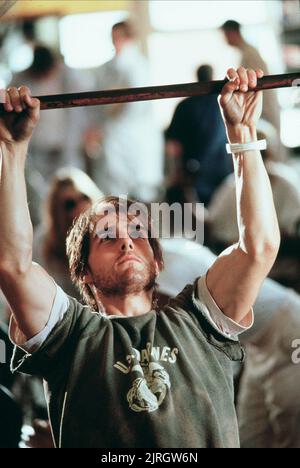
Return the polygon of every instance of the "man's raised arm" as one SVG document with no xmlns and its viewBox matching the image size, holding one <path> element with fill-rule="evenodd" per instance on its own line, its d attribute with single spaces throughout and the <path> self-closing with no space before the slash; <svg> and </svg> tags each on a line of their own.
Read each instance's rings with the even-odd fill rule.
<svg viewBox="0 0 300 468">
<path fill-rule="evenodd" d="M 30 97 L 30 91 L 25 86 L 18 89 L 11 87 L 8 91 L 0 90 L 0 100 L 4 105 L 5 113 L 0 115 L 0 208 L 1 216 L 0 239 L 0 286 L 13 312 L 15 323 L 13 328 L 14 335 L 20 335 L 26 341 L 41 331 L 47 323 L 55 297 L 56 287 L 51 277 L 39 266 L 32 263 L 32 250 L 33 232 L 28 207 L 24 171 L 29 142 L 34 129 L 38 122 L 40 105 L 38 100 Z"/>
<path fill-rule="evenodd" d="M 276 258 L 280 243 L 280 235 L 270 182 L 259 150 L 244 151 L 243 146 L 241 151 L 233 155 L 233 159 L 235 175 L 239 236 L 239 241 L 220 255 L 208 273 L 206 278 L 207 286 L 216 303 L 226 316 L 247 327 L 251 321 L 251 310 L 263 281 L 268 274 Z M 262 92 L 256 93 L 250 90 L 256 87 L 257 79 L 263 76 L 262 70 L 247 70 L 241 67 L 237 71 L 231 68 L 228 72 L 229 82 L 225 85 L 219 100 L 230 144 L 241 144 L 257 142 L 256 126 L 262 112 Z"/>
</svg>

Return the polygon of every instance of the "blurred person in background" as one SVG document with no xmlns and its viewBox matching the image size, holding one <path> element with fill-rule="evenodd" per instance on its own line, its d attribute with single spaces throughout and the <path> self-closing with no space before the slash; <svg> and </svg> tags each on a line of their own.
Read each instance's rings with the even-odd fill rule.
<svg viewBox="0 0 300 468">
<path fill-rule="evenodd" d="M 90 207 L 94 203 L 104 195 L 86 173 L 76 168 L 62 168 L 57 172 L 52 180 L 47 198 L 44 204 L 43 217 L 43 221 L 39 227 L 35 230 L 33 246 L 33 259 L 44 267 L 63 288 L 69 295 L 78 299 L 80 298 L 79 292 L 74 286 L 71 281 L 68 262 L 66 254 L 66 240 L 67 234 L 74 221 L 79 215 Z"/>
<path fill-rule="evenodd" d="M 46 195 L 50 180 L 54 172 L 61 167 L 68 166 L 84 168 L 83 157 L 81 153 L 86 125 L 86 109 L 80 109 L 73 110 L 67 109 L 59 109 L 57 110 L 50 110 L 42 113 L 39 126 L 34 134 L 30 150 L 27 171 L 27 175 L 29 194 L 29 202 L 34 226 L 40 221 L 40 213 L 39 208 Z M 18 87 L 24 83 L 31 88 L 34 95 L 62 94 L 70 92 L 82 91 L 90 83 L 86 76 L 66 67 L 56 52 L 41 44 L 34 44 L 33 49 L 33 63 L 28 69 L 13 76 L 11 86 Z"/>
<path fill-rule="evenodd" d="M 169 202 L 188 201 L 192 198 L 208 205 L 215 191 L 226 177 L 233 171 L 232 162 L 228 156 L 225 147 L 227 139 L 217 100 L 217 95 L 197 96 L 185 99 L 178 104 L 169 127 L 165 132 L 167 164 L 175 166 L 175 180 L 170 180 L 167 192 L 167 198 Z M 213 77 L 213 68 L 209 65 L 201 65 L 197 71 L 197 78 L 199 82 L 211 81 Z M 190 196 L 189 193 L 195 194 Z"/>
<path fill-rule="evenodd" d="M 280 228 L 283 240 L 287 237 L 293 237 L 298 235 L 297 231 L 300 218 L 300 178 L 298 173 L 290 166 L 279 161 L 281 157 L 275 156 L 278 151 L 276 130 L 272 125 L 266 122 L 260 121 L 258 134 L 261 139 L 267 139 L 269 146 L 267 150 L 262 152 L 264 163 L 270 179 Z M 238 237 L 238 231 L 235 220 L 237 215 L 236 208 L 235 183 L 234 175 L 229 175 L 215 193 L 208 207 L 208 216 L 207 220 L 210 226 L 210 233 L 213 240 L 228 245 L 235 241 Z"/>
<path fill-rule="evenodd" d="M 95 124 L 101 131 L 102 137 L 100 151 L 98 158 L 93 160 L 93 179 L 105 194 L 127 194 L 142 201 L 149 202 L 158 198 L 163 178 L 163 153 L 162 136 L 155 123 L 151 103 L 147 102 L 137 102 L 125 104 L 117 104 L 95 108 Z M 139 50 L 132 25 L 124 21 L 114 25 L 112 29 L 112 39 L 115 49 L 115 57 L 100 67 L 96 72 L 97 84 L 97 89 L 110 89 L 149 86 L 150 73 L 146 59 Z"/>
<path fill-rule="evenodd" d="M 240 61 L 240 65 L 245 68 L 262 69 L 266 75 L 269 74 L 268 66 L 261 56 L 258 50 L 247 42 L 243 37 L 241 24 L 232 20 L 228 20 L 223 24 L 221 28 L 224 34 L 225 39 L 228 44 L 238 49 L 241 54 Z M 275 128 L 277 132 L 278 144 L 279 142 L 281 124 L 280 123 L 280 111 L 276 90 L 269 90 L 264 92 L 264 105 L 262 115 L 262 119 L 272 124 Z M 273 154 L 273 157 L 280 157 L 282 161 L 285 159 L 285 155 L 281 153 Z"/>
</svg>

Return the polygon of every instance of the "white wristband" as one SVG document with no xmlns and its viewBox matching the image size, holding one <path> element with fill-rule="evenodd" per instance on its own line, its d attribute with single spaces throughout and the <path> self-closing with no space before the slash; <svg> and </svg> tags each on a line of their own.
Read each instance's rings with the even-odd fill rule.
<svg viewBox="0 0 300 468">
<path fill-rule="evenodd" d="M 267 142 L 264 138 L 264 140 L 260 140 L 247 143 L 243 144 L 243 143 L 228 144 L 226 145 L 226 149 L 228 154 L 234 154 L 241 153 L 249 151 L 257 151 L 266 150 L 267 148 Z"/>
</svg>

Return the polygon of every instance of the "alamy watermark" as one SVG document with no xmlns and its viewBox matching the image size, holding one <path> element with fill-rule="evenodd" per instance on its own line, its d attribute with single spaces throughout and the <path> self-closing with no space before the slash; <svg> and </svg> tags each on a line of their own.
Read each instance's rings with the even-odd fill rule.
<svg viewBox="0 0 300 468">
<path fill-rule="evenodd" d="M 291 347 L 296 350 L 292 353 L 292 358 L 291 358 L 293 363 L 296 364 L 300 364 L 300 339 L 295 339 L 292 343 Z"/>
<path fill-rule="evenodd" d="M 136 239 L 141 237 L 167 239 L 172 238 L 182 238 L 195 241 L 199 244 L 204 244 L 204 215 L 205 213 L 204 204 L 200 203 L 186 203 L 182 205 L 174 202 L 171 206 L 167 203 L 152 203 L 148 205 L 138 202 L 128 203 L 127 196 L 122 196 L 118 198 L 117 206 L 113 203 L 100 203 L 95 209 L 96 221 L 92 222 L 90 228 L 99 238 L 108 239 L 114 239 L 123 237 L 125 225 L 131 238 Z"/>
</svg>

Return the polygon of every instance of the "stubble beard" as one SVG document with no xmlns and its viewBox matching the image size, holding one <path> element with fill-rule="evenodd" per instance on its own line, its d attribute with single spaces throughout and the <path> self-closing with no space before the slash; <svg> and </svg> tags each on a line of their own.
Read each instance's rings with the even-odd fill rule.
<svg viewBox="0 0 300 468">
<path fill-rule="evenodd" d="M 130 268 L 123 273 L 111 272 L 113 273 L 107 273 L 101 272 L 93 277 L 95 286 L 100 293 L 101 294 L 107 297 L 117 296 L 122 297 L 134 294 L 138 294 L 144 291 L 148 291 L 154 288 L 156 284 L 156 277 L 157 277 L 154 263 L 145 265 L 142 270 L 138 270 Z"/>
</svg>

